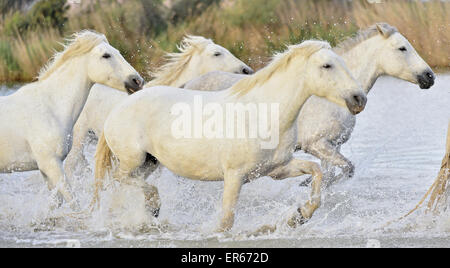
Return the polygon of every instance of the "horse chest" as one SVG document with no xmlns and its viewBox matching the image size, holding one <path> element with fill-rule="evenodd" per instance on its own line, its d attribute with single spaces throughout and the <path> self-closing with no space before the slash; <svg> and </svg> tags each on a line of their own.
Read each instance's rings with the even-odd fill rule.
<svg viewBox="0 0 450 268">
<path fill-rule="evenodd" d="M 328 138 L 332 143 L 337 145 L 342 144 L 346 142 L 350 139 L 351 134 L 353 131 L 356 121 L 356 116 L 349 113 L 345 108 L 339 107 L 339 108 L 334 115 L 334 119 L 329 126 L 330 129 L 327 131 L 329 136 Z"/>
<path fill-rule="evenodd" d="M 28 136 L 28 141 L 31 147 L 34 148 L 34 151 L 46 151 L 50 153 L 54 154 L 64 160 L 71 148 L 72 144 L 72 127 L 68 124 L 62 124 L 55 120 L 49 120 L 46 125 L 43 124 Z"/>
</svg>

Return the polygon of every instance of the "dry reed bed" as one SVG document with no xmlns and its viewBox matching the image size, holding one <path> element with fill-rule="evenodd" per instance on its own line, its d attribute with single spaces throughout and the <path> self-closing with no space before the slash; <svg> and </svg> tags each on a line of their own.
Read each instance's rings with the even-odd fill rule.
<svg viewBox="0 0 450 268">
<path fill-rule="evenodd" d="M 88 13 L 73 14 L 66 26 L 65 35 L 86 28 L 94 29 L 106 34 L 112 45 L 118 48 L 129 62 L 148 79 L 147 72 L 162 62 L 163 51 L 176 51 L 176 45 L 185 33 L 201 35 L 212 38 L 256 69 L 260 68 L 267 62 L 274 51 L 282 50 L 285 44 L 294 43 L 313 38 L 327 40 L 333 45 L 345 37 L 354 34 L 358 29 L 366 27 L 374 23 L 383 21 L 395 26 L 408 38 L 420 54 L 432 67 L 446 69 L 450 68 L 450 3 L 437 0 L 428 2 L 401 0 L 395 1 L 386 1 L 382 4 L 369 4 L 365 1 L 344 2 L 319 0 L 315 1 L 305 0 L 236 0 L 226 1 L 220 6 L 213 6 L 201 15 L 176 25 L 169 25 L 167 31 L 155 36 L 145 36 L 140 26 L 144 14 L 137 2 L 128 1 L 121 5 L 110 4 Z M 0 82 L 11 81 L 31 81 L 59 45 L 63 38 L 56 30 L 39 30 L 16 37 L 3 36 L 0 22 Z"/>
</svg>

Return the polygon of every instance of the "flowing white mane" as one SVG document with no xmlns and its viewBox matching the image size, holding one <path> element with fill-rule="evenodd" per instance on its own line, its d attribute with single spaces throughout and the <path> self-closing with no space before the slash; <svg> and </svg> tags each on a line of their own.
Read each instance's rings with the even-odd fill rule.
<svg viewBox="0 0 450 268">
<path fill-rule="evenodd" d="M 386 23 L 378 23 L 373 25 L 366 29 L 358 31 L 354 36 L 349 37 L 345 39 L 336 46 L 333 50 L 338 54 L 345 52 L 350 50 L 361 43 L 377 35 L 381 34 L 386 38 L 389 38 L 393 34 L 399 32 L 396 28 Z M 380 29 L 384 32 L 381 33 L 379 29 Z"/>
<path fill-rule="evenodd" d="M 64 50 L 55 54 L 46 66 L 43 67 L 39 73 L 38 80 L 43 80 L 47 78 L 68 60 L 85 54 L 91 51 L 95 47 L 103 42 L 109 43 L 106 38 L 103 34 L 96 33 L 90 30 L 86 30 L 73 34 L 71 38 L 67 39 L 67 43 L 64 47 Z"/>
<path fill-rule="evenodd" d="M 287 68 L 294 59 L 301 58 L 301 60 L 306 62 L 309 56 L 323 48 L 328 49 L 332 49 L 328 42 L 313 40 L 308 40 L 310 41 L 305 41 L 300 44 L 288 46 L 288 48 L 285 52 L 274 55 L 272 60 L 270 64 L 255 74 L 241 80 L 232 87 L 231 90 L 232 94 L 240 96 L 245 95 L 258 85 L 263 84 L 269 80 L 274 73 L 281 71 Z"/>
<path fill-rule="evenodd" d="M 178 53 L 167 53 L 165 57 L 167 58 L 167 62 L 150 75 L 155 78 L 148 83 L 147 83 L 145 87 L 150 87 L 159 85 L 172 86 L 176 86 L 172 84 L 177 80 L 177 79 L 186 66 L 190 61 L 192 57 L 195 53 L 201 53 L 209 44 L 213 44 L 213 41 L 200 36 L 192 36 L 188 35 L 182 40 L 180 45 L 177 47 L 180 52 Z"/>
</svg>

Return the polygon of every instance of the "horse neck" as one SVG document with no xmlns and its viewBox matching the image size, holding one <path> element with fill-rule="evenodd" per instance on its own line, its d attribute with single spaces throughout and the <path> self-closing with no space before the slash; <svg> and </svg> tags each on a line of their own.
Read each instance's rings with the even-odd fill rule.
<svg viewBox="0 0 450 268">
<path fill-rule="evenodd" d="M 356 46 L 345 52 L 341 55 L 345 61 L 350 70 L 357 80 L 361 83 L 362 87 L 366 94 L 368 94 L 372 88 L 374 84 L 378 78 L 382 73 L 378 66 L 377 60 L 376 62 L 379 44 L 379 41 L 377 45 L 377 38 L 371 38 L 362 42 Z"/>
<path fill-rule="evenodd" d="M 60 118 L 60 122 L 68 123 L 73 125 L 75 123 L 85 104 L 93 83 L 88 76 L 87 73 L 85 61 L 85 55 L 74 59 L 69 60 L 65 63 L 57 70 L 42 82 L 43 87 L 38 94 L 46 94 L 51 106 L 51 109 L 55 111 L 54 115 Z"/>
<path fill-rule="evenodd" d="M 236 102 L 249 103 L 254 103 L 279 104 L 279 119 L 280 135 L 290 129 L 294 124 L 303 105 L 311 95 L 306 89 L 302 87 L 302 83 L 300 78 L 296 79 L 301 72 L 294 66 L 290 66 L 285 71 L 281 71 L 274 74 L 272 76 L 269 80 L 261 85 L 258 85 L 244 96 L 237 97 Z M 231 89 L 227 89 L 227 94 L 232 94 Z M 293 75 L 294 72 L 297 75 Z"/>
<path fill-rule="evenodd" d="M 202 69 L 199 68 L 199 66 L 193 66 L 192 56 L 191 58 L 187 63 L 187 64 L 182 70 L 177 77 L 171 84 L 170 86 L 176 87 L 180 87 L 182 86 L 191 80 L 203 74 Z"/>
<path fill-rule="evenodd" d="M 199 75 L 200 77 L 198 68 L 192 64 L 192 57 L 190 57 L 185 64 L 185 66 L 181 70 L 177 70 L 174 66 L 173 69 L 169 68 L 169 69 L 164 71 L 164 73 L 168 73 L 168 76 L 163 75 L 150 81 L 146 86 L 147 87 L 162 85 L 174 87 L 181 87 L 188 82 Z"/>
</svg>

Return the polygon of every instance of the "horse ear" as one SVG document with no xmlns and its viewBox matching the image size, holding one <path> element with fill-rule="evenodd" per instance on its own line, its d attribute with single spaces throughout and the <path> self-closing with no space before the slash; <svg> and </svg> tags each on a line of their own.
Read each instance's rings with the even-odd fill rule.
<svg viewBox="0 0 450 268">
<path fill-rule="evenodd" d="M 386 38 L 388 38 L 390 35 L 389 29 L 387 29 L 386 25 L 382 23 L 377 23 L 376 26 L 377 29 L 380 34 Z"/>
</svg>

